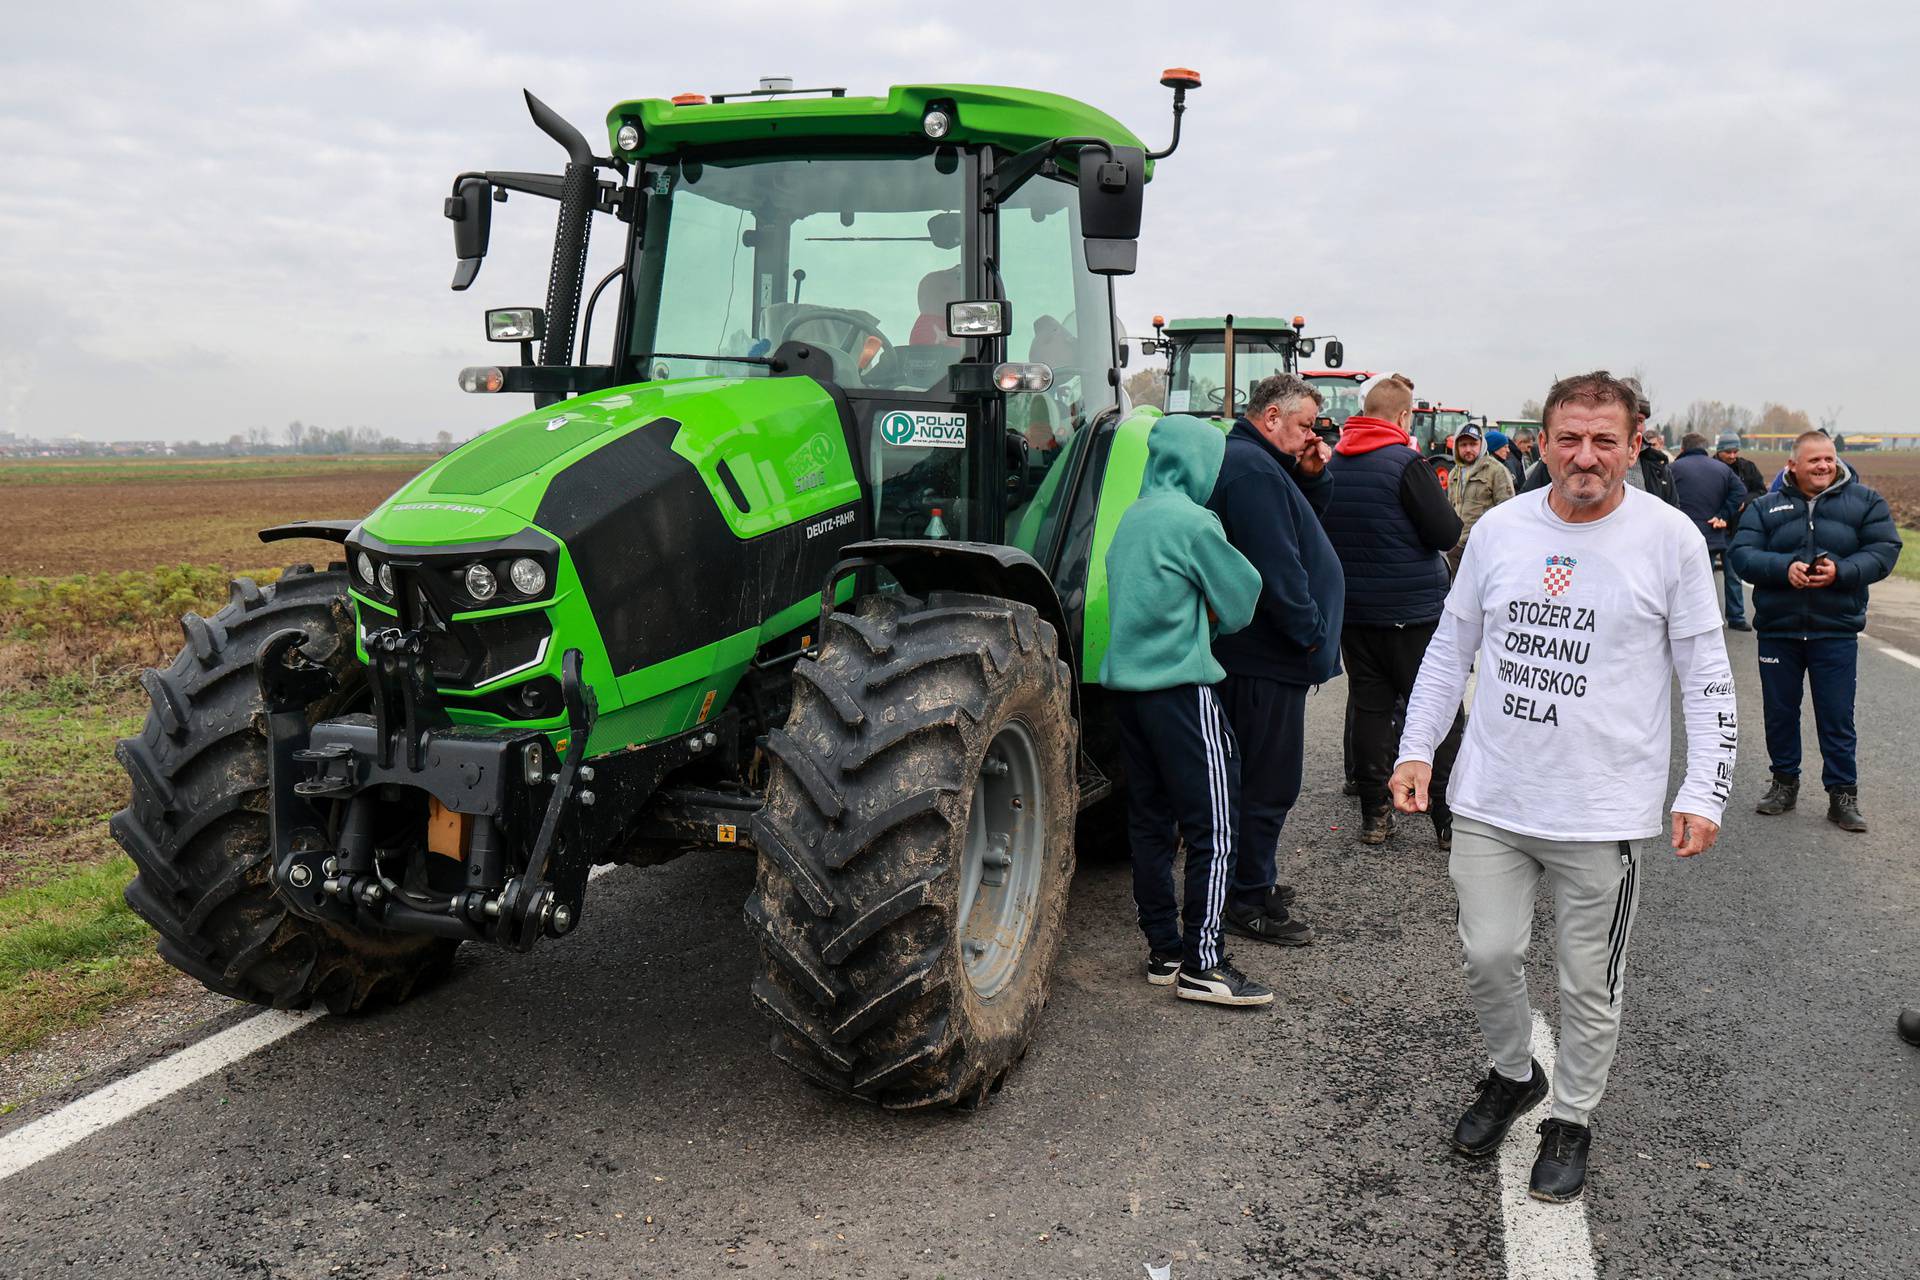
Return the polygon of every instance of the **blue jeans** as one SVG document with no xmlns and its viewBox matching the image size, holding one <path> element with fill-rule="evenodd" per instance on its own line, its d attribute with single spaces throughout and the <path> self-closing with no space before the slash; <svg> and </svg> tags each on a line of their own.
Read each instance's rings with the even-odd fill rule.
<svg viewBox="0 0 1920 1280">
<path fill-rule="evenodd" d="M 1741 580 L 1726 562 L 1723 554 L 1720 566 L 1724 580 L 1725 621 L 1729 623 L 1744 622 L 1746 613 Z"/>
<path fill-rule="evenodd" d="M 1803 686 L 1810 686 L 1819 747 L 1822 758 L 1822 783 L 1826 789 L 1857 786 L 1854 708 L 1857 673 L 1857 640 L 1854 636 L 1806 638 L 1762 634 L 1757 638 L 1766 738 L 1773 774 L 1798 779 L 1801 765 L 1801 703 Z"/>
</svg>

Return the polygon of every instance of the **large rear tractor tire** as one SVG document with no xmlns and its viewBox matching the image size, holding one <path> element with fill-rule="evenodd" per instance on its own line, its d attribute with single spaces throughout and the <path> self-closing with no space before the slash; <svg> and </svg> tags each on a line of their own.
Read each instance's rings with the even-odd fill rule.
<svg viewBox="0 0 1920 1280">
<path fill-rule="evenodd" d="M 189 612 L 181 621 L 188 645 L 168 668 L 143 672 L 141 682 L 153 703 L 141 735 L 121 740 L 115 753 L 131 778 L 131 803 L 112 817 L 109 829 L 139 868 L 125 901 L 159 933 L 158 951 L 164 959 L 219 994 L 280 1008 L 305 1008 L 317 1002 L 336 1014 L 401 1000 L 445 970 L 457 943 L 443 939 L 339 929 L 292 915 L 269 882 L 270 837 L 266 719 L 256 668 L 260 647 L 274 632 L 297 627 L 309 637 L 302 653 L 333 676 L 334 692 L 306 708 L 310 724 L 340 711 L 363 687 L 344 572 L 299 565 L 265 588 L 244 577 L 232 583 L 230 602 L 209 620 Z"/>
<path fill-rule="evenodd" d="M 1071 708 L 1071 671 L 1058 655 L 1056 632 L 1028 605 L 995 597 L 936 592 L 926 599 L 878 594 L 829 619 L 818 658 L 799 661 L 791 718 L 767 740 L 773 763 L 765 805 L 752 824 L 759 859 L 757 885 L 745 913 L 762 938 L 762 969 L 752 993 L 777 1022 L 773 1053 L 818 1083 L 895 1108 L 978 1105 L 1023 1055 L 1040 1016 L 1061 939 L 1072 871 L 1078 732 Z"/>
</svg>

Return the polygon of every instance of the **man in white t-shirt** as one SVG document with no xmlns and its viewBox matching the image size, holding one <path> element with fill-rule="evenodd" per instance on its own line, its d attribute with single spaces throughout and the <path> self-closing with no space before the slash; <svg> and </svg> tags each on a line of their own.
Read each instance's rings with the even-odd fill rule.
<svg viewBox="0 0 1920 1280">
<path fill-rule="evenodd" d="M 1452 1135 L 1455 1150 L 1474 1157 L 1494 1154 L 1512 1123 L 1545 1097 L 1550 1085 L 1532 1050 L 1532 1020 L 1524 971 L 1538 883 L 1544 874 L 1554 891 L 1561 1006 L 1560 1044 L 1553 1099 L 1529 1185 L 1535 1199 L 1575 1200 L 1585 1187 L 1591 1112 L 1601 1099 L 1617 1042 L 1627 948 L 1643 860 L 1664 828 L 1681 858 L 1711 848 L 1730 788 L 1738 736 L 1733 689 L 1706 545 L 1686 515 L 1625 481 L 1640 449 L 1633 388 L 1603 371 L 1557 382 L 1546 400 L 1542 448 L 1552 485 L 1495 507 L 1476 525 L 1414 687 L 1391 789 L 1397 807 L 1409 813 L 1427 809 L 1431 765 L 1478 656 L 1478 686 L 1447 796 L 1455 816 L 1450 873 L 1456 887 L 1466 980 L 1494 1066 Z M 1687 769 L 1668 824 L 1662 821 L 1670 751 L 1669 686 L 1678 675 L 1687 734 Z"/>
</svg>

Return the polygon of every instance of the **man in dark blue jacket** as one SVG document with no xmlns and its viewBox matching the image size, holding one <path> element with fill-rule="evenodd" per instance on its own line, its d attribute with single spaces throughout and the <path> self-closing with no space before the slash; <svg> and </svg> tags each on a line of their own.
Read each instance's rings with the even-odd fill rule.
<svg viewBox="0 0 1920 1280">
<path fill-rule="evenodd" d="M 1217 690 L 1240 750 L 1241 795 L 1240 830 L 1223 926 L 1230 934 L 1298 946 L 1312 941 L 1311 929 L 1291 915 L 1292 887 L 1277 884 L 1276 855 L 1282 826 L 1300 791 L 1303 764 L 1305 700 L 1308 690 L 1338 674 L 1344 595 L 1342 568 L 1319 522 L 1333 483 L 1325 471 L 1330 450 L 1312 429 L 1323 399 L 1317 390 L 1297 376 L 1282 374 L 1265 378 L 1251 390 L 1246 413 L 1228 434 L 1226 453 L 1208 507 L 1218 515 L 1229 542 L 1259 570 L 1263 585 L 1252 624 L 1214 642 L 1214 656 L 1228 674 Z"/>
<path fill-rule="evenodd" d="M 1395 704 L 1411 694 L 1427 645 L 1441 616 L 1451 581 L 1442 553 L 1458 543 L 1463 525 L 1436 476 L 1410 444 L 1411 394 L 1404 384 L 1390 379 L 1372 384 L 1362 413 L 1349 418 L 1329 467 L 1335 486 L 1324 520 L 1344 572 L 1347 592 L 1345 626 L 1339 636 L 1355 723 L 1355 754 L 1362 812 L 1361 841 L 1374 845 L 1386 841 L 1394 826 L 1387 784 L 1398 745 L 1392 724 Z M 1445 787 L 1464 727 L 1464 716 L 1458 713 L 1434 760 L 1431 815 L 1441 848 L 1451 846 L 1451 815 L 1445 804 Z"/>
<path fill-rule="evenodd" d="M 1801 766 L 1800 711 L 1803 685 L 1810 686 L 1831 821 L 1851 832 L 1868 829 L 1858 806 L 1854 714 L 1858 637 L 1866 622 L 1870 585 L 1891 573 L 1902 543 L 1886 501 L 1839 461 L 1830 438 L 1811 430 L 1796 439 L 1785 485 L 1747 505 L 1729 553 L 1735 572 L 1752 584 L 1767 742 L 1773 781 L 1756 812 L 1772 817 L 1795 807 Z"/>
<path fill-rule="evenodd" d="M 1746 490 L 1734 471 L 1707 453 L 1708 440 L 1702 433 L 1688 432 L 1681 439 L 1681 453 L 1670 465 L 1678 508 L 1691 518 L 1706 540 L 1711 560 L 1736 587 L 1729 591 L 1723 583 L 1723 598 L 1727 607 L 1727 624 L 1735 630 L 1747 630 L 1743 609 L 1735 611 L 1738 577 L 1724 564 L 1729 529 L 1740 513 Z"/>
</svg>

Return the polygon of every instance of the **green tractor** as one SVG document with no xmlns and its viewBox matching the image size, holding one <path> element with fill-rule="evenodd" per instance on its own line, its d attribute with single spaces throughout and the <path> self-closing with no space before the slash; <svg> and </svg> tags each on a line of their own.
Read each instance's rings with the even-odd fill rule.
<svg viewBox="0 0 1920 1280">
<path fill-rule="evenodd" d="M 1167 356 L 1167 411 L 1233 419 L 1253 386 L 1271 374 L 1299 372 L 1299 360 L 1312 355 L 1324 341 L 1323 359 L 1330 369 L 1340 369 L 1344 359 L 1343 343 L 1330 335 L 1304 336 L 1305 318 L 1297 315 L 1290 321 L 1273 317 L 1237 317 L 1228 315 L 1167 320 L 1154 316 L 1155 337 L 1142 343 L 1146 351 Z"/>
<path fill-rule="evenodd" d="M 464 942 L 524 951 L 578 929 L 588 903 L 589 871 L 607 863 L 658 864 L 693 850 L 748 852 L 758 860 L 746 913 L 763 958 L 751 995 L 772 1015 L 774 1054 L 823 1085 L 893 1107 L 976 1105 L 1022 1057 L 1048 993 L 1082 813 L 1113 792 L 1108 704 L 1094 681 L 1108 640 L 1104 549 L 1124 508 L 1139 494 L 1153 409 L 1130 411 L 1121 394 L 1112 279 L 1134 269 L 1144 183 L 1178 141 L 1185 94 L 1200 80 L 1176 68 L 1172 143 L 1152 152 L 1117 120 L 1079 102 L 1040 92 L 970 85 L 906 85 L 877 98 L 793 87 L 622 102 L 607 117 L 608 154 L 528 94 L 536 124 L 567 150 L 558 176 L 519 172 L 462 173 L 445 205 L 459 257 L 453 288 L 472 285 L 486 252 L 493 205 L 511 192 L 560 206 L 546 304 L 487 313 L 487 338 L 519 346 L 519 361 L 464 369 L 460 383 L 475 394 L 529 393 L 536 408 L 453 450 L 363 519 L 298 521 L 261 531 L 262 540 L 329 539 L 341 558 L 323 570 L 297 565 L 273 584 L 236 583 L 216 616 L 183 618 L 187 646 L 170 667 L 143 676 L 153 706 L 142 733 L 119 744 L 130 804 L 110 824 L 139 869 L 127 901 L 156 929 L 168 960 L 219 993 L 287 1009 L 321 1005 L 337 1013 L 400 1000 L 441 973 Z M 587 289 L 588 236 L 597 214 L 624 224 L 624 254 L 608 276 Z M 604 363 L 588 358 L 590 334 L 607 335 Z"/>
</svg>

